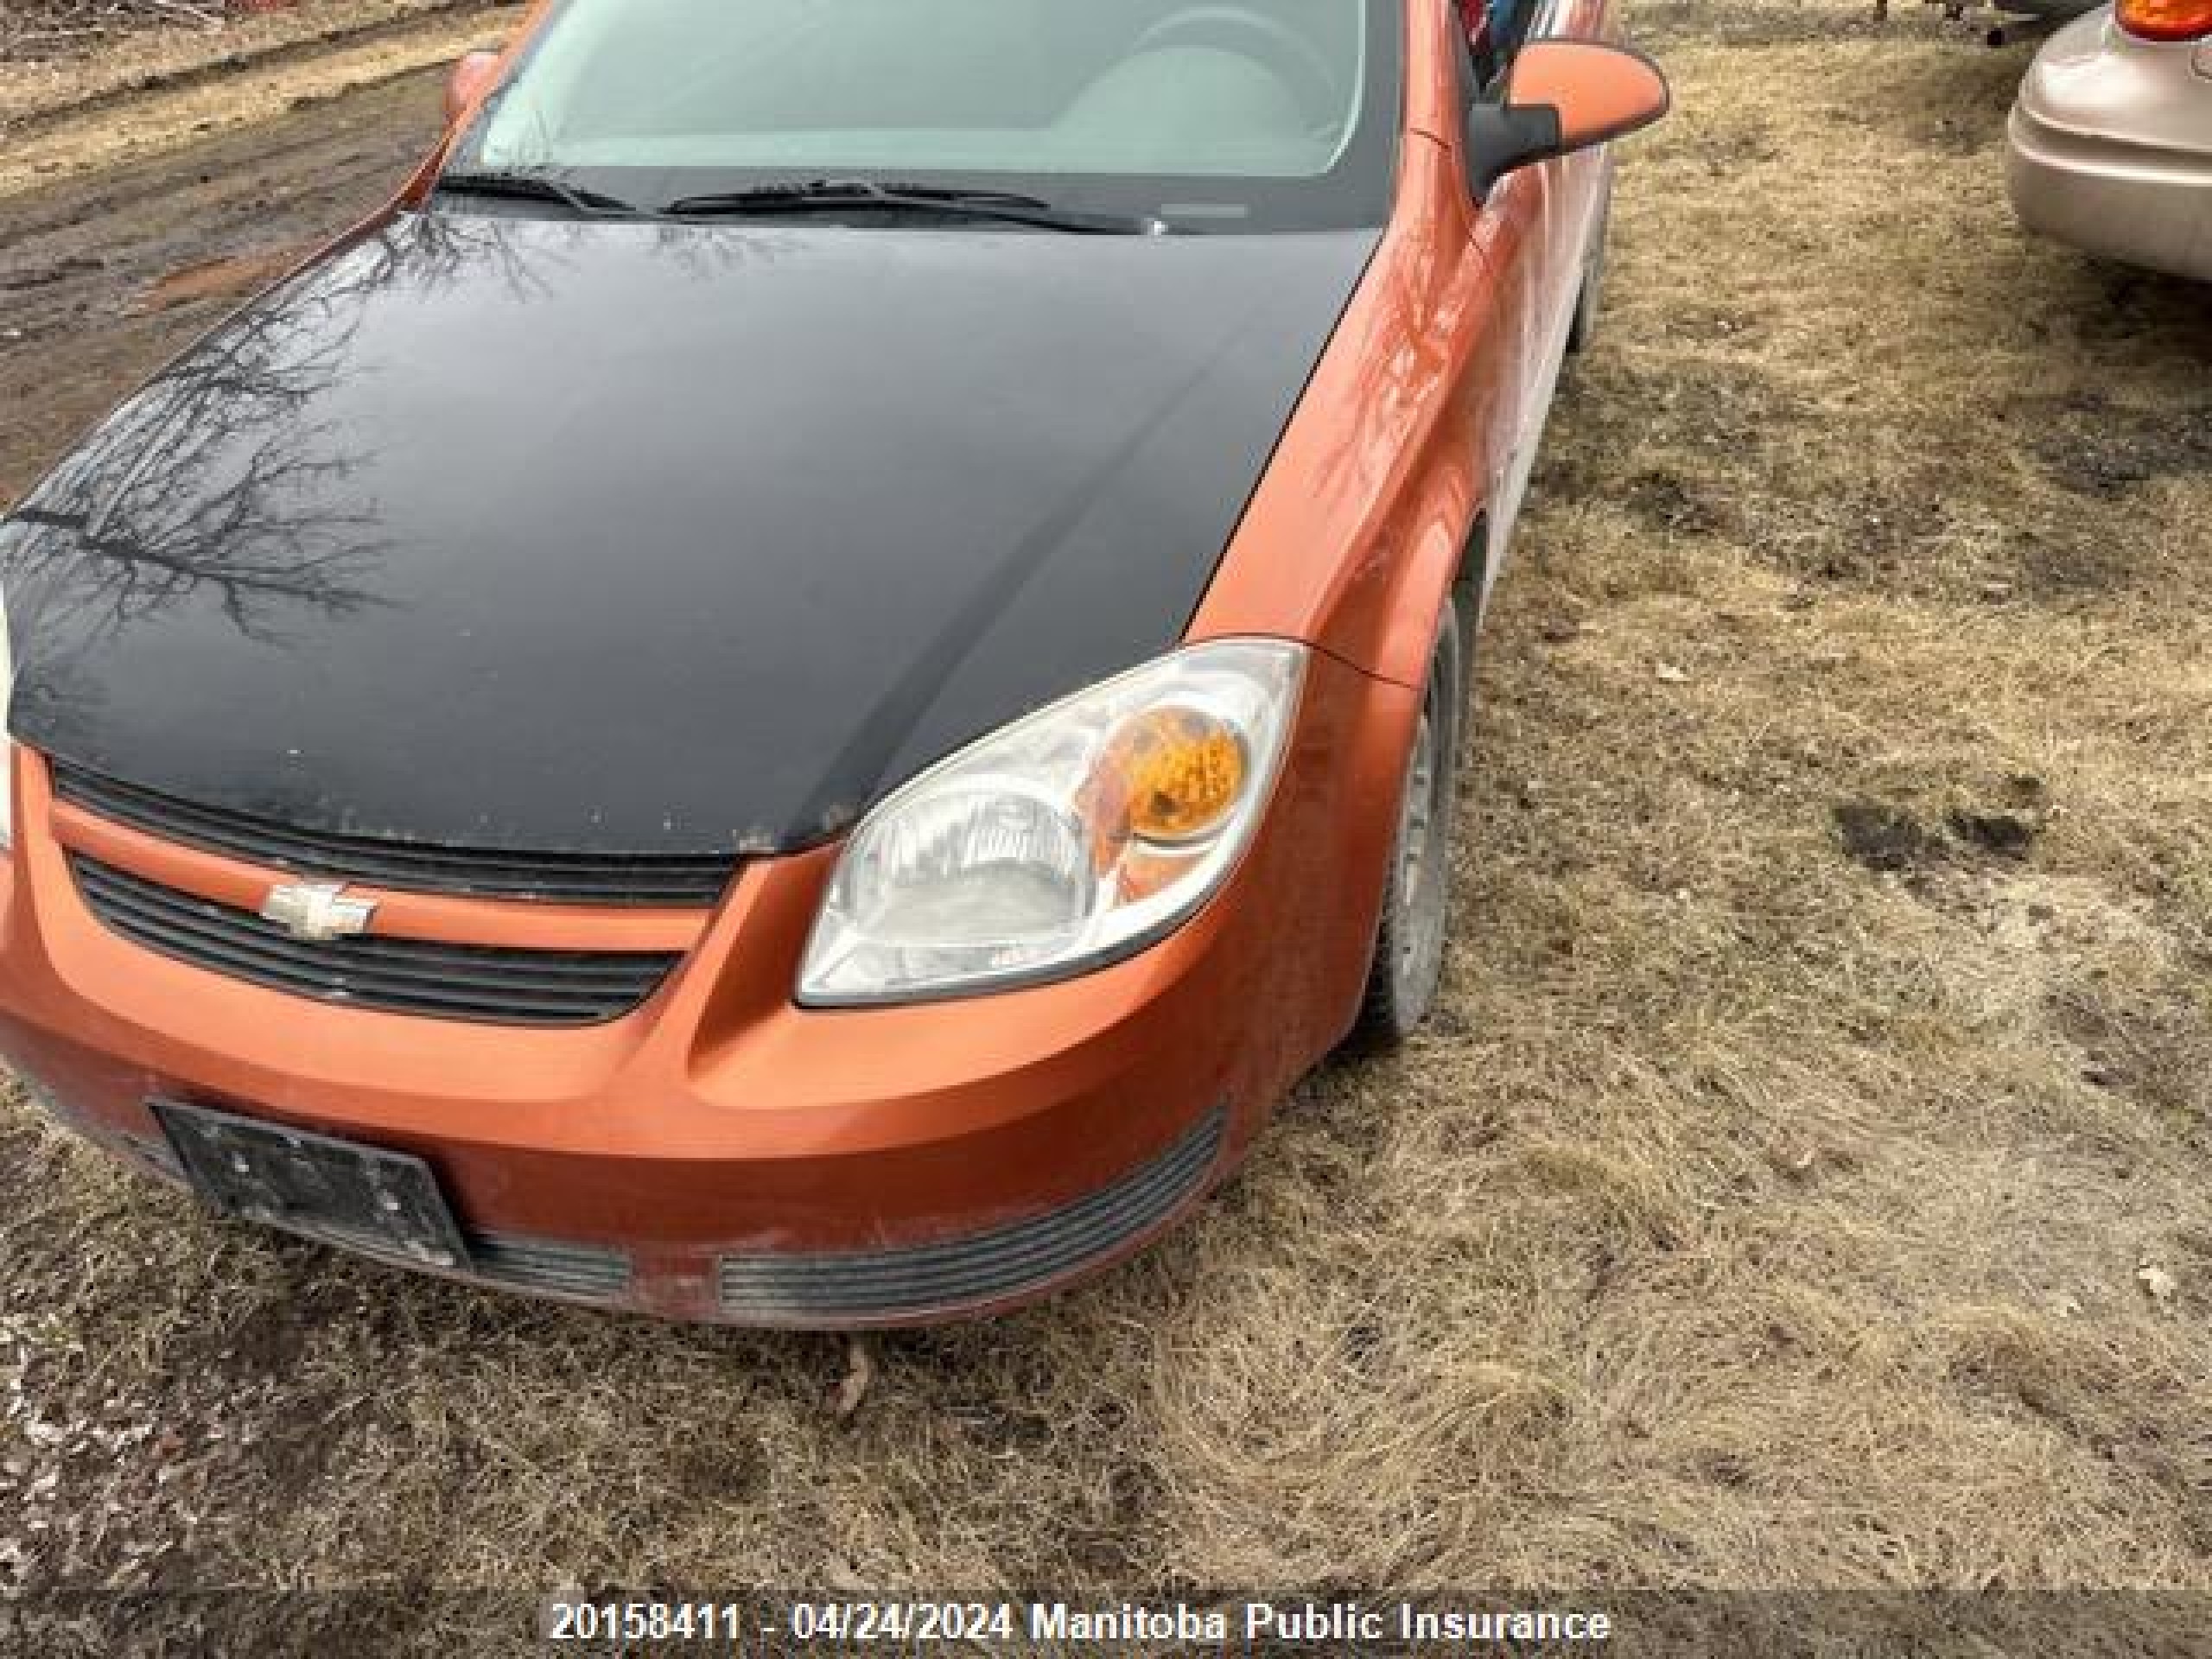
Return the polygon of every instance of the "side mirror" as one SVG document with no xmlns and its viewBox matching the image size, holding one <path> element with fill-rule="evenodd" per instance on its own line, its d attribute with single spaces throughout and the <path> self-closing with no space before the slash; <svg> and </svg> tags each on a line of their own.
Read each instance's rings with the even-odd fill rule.
<svg viewBox="0 0 2212 1659">
<path fill-rule="evenodd" d="M 1507 173 L 1532 163 L 1605 143 L 1650 125 L 1667 113 L 1671 98 L 1665 79 L 1652 60 L 1632 49 L 1594 41 L 1541 39 L 1522 47 L 1509 74 L 1503 100 L 1478 102 L 1468 115 L 1465 135 L 1471 172 L 1478 188 L 1484 191 Z"/>
<path fill-rule="evenodd" d="M 503 54 L 492 49 L 470 51 L 457 61 L 450 73 L 445 92 L 444 112 L 448 126 L 458 124 L 489 90 L 497 80 Z"/>
</svg>

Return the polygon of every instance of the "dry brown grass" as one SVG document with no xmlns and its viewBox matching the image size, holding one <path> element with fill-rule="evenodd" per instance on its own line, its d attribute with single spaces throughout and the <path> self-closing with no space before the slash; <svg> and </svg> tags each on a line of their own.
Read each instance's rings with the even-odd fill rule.
<svg viewBox="0 0 2212 1659">
<path fill-rule="evenodd" d="M 1447 1006 L 1402 1056 L 1330 1066 L 1299 1090 L 1243 1179 L 1195 1224 L 1106 1283 L 1002 1324 L 876 1341 L 874 1387 L 849 1421 L 825 1405 L 846 1364 L 841 1343 L 672 1329 L 551 1310 L 409 1280 L 200 1217 L 9 1107 L 0 1113 L 0 1382 L 68 1433 L 173 1433 L 167 1453 L 0 1445 L 62 1483 L 13 1540 L 28 1580 L 495 1586 L 532 1596 L 557 1583 L 1022 1590 L 1108 1599 L 1217 1586 L 2212 1589 L 2212 313 L 2203 292 L 2095 266 L 2019 236 L 2003 207 L 1994 142 L 2021 53 L 1990 54 L 1913 18 L 1872 33 L 1855 4 L 1647 6 L 1680 112 L 1627 158 L 1604 338 L 1567 378 L 1532 512 L 1485 640 Z M 2158 1302 L 2137 1277 L 2147 1262 L 2177 1287 Z"/>
</svg>

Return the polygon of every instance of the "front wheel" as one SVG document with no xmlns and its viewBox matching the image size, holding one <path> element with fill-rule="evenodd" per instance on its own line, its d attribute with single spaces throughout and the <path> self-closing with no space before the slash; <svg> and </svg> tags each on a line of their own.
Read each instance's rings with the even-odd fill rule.
<svg viewBox="0 0 2212 1659">
<path fill-rule="evenodd" d="M 1586 350 L 1596 331 L 1603 293 L 1611 203 L 1611 180 L 1609 174 L 1602 187 L 1603 193 L 1598 205 L 1567 345 L 1568 353 L 1579 353 Z"/>
<path fill-rule="evenodd" d="M 1403 1041 L 1430 1011 L 1439 988 L 1449 922 L 1454 817 L 1468 647 L 1474 621 L 1471 601 L 1455 593 L 1440 623 L 1402 789 L 1392 862 L 1369 979 L 1351 1042 L 1358 1047 L 1389 1047 Z"/>
</svg>

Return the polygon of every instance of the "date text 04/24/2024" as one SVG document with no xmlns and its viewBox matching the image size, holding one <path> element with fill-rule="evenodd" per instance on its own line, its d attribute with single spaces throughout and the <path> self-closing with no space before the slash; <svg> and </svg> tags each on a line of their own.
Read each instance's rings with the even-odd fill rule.
<svg viewBox="0 0 2212 1659">
<path fill-rule="evenodd" d="M 1150 1640 L 1224 1642 L 1233 1637 L 1324 1643 L 1390 1639 L 1453 1643 L 1504 1641 L 1605 1642 L 1614 1634 L 1613 1620 L 1605 1611 L 1523 1608 L 1442 1608 L 1403 1603 L 1378 1608 L 1356 1602 L 1247 1602 L 1234 1609 L 1124 1603 L 1109 1607 L 1072 1606 L 1063 1602 L 935 1601 L 792 1601 L 778 1609 L 736 1599 L 668 1601 L 555 1599 L 544 1607 L 540 1632 L 550 1642 L 734 1641 L 753 1637 L 847 1643 L 1009 1641 L 1020 1635 L 1033 1641 L 1118 1643 Z"/>
</svg>

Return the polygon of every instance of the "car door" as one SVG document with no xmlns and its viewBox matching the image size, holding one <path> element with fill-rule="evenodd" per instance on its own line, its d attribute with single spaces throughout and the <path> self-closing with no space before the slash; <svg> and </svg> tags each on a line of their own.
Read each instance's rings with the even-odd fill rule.
<svg viewBox="0 0 2212 1659">
<path fill-rule="evenodd" d="M 1603 152 L 1590 152 L 1518 168 L 1477 193 L 1470 232 L 1496 283 L 1502 314 L 1512 321 L 1497 343 L 1513 359 L 1491 428 L 1485 464 L 1493 578 L 1517 520 L 1560 366 L 1602 193 L 1606 162 Z M 1546 36 L 1596 38 L 1604 31 L 1606 0 L 1526 0 L 1535 7 L 1521 45 Z M 1471 98 L 1503 101 L 1514 52 L 1504 52 L 1488 83 L 1477 85 L 1471 52 L 1462 60 Z"/>
<path fill-rule="evenodd" d="M 1601 146 L 1541 164 L 1538 170 L 1546 176 L 1550 246 L 1561 280 L 1548 296 L 1557 308 L 1548 321 L 1557 335 L 1554 343 L 1563 351 L 1581 280 L 1601 231 L 1613 156 L 1610 146 Z M 1542 0 L 1529 38 L 1605 40 L 1615 32 L 1609 28 L 1609 0 Z"/>
</svg>

